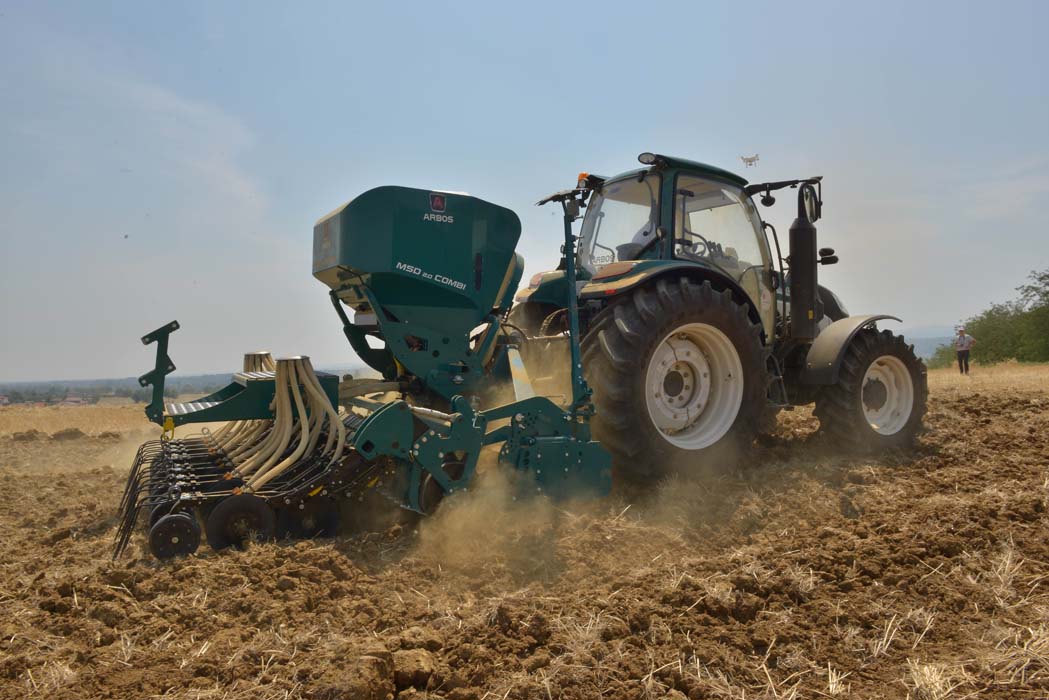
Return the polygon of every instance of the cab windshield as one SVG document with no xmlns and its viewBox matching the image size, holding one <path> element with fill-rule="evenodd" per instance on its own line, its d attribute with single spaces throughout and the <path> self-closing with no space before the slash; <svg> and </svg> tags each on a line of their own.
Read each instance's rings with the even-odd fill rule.
<svg viewBox="0 0 1049 700">
<path fill-rule="evenodd" d="M 594 193 L 588 205 L 581 231 L 578 259 L 580 266 L 593 274 L 606 265 L 618 261 L 638 259 L 656 238 L 660 184 L 660 175 L 646 172 L 640 181 L 637 176 L 604 184 L 600 190 Z"/>
</svg>

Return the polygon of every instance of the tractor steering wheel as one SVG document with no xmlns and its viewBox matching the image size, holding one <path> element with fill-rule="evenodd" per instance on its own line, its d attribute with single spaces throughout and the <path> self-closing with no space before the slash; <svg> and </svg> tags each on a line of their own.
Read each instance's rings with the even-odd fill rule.
<svg viewBox="0 0 1049 700">
<path fill-rule="evenodd" d="M 688 253 L 697 257 L 703 257 L 713 250 L 710 242 L 701 235 L 685 228 L 686 238 L 681 239 L 688 242 L 691 249 L 687 250 Z"/>
</svg>

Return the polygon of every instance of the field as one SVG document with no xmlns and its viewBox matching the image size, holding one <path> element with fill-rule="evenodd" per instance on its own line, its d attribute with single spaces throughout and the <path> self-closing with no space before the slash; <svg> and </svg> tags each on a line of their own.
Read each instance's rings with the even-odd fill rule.
<svg viewBox="0 0 1049 700">
<path fill-rule="evenodd" d="M 974 367 L 970 379 L 945 370 L 932 372 L 928 429 L 915 453 L 862 458 L 843 456 L 813 432 L 817 423 L 807 410 L 783 414 L 776 436 L 763 440 L 747 470 L 714 481 L 666 483 L 642 500 L 571 505 L 510 501 L 496 474 L 486 475 L 476 491 L 450 500 L 429 521 L 333 541 L 270 544 L 241 553 L 212 554 L 204 545 L 196 557 L 161 565 L 145 556 L 140 534 L 123 560 L 109 561 L 117 505 L 133 449 L 152 432 L 137 407 L 0 408 L 0 539 L 0 698 L 312 698 L 316 699 L 443 698 L 454 700 L 634 698 L 1049 698 L 1049 366 Z"/>
</svg>

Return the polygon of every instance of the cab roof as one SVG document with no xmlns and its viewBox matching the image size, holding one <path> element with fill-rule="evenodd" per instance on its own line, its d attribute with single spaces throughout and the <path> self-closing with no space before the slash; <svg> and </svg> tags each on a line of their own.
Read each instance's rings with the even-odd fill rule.
<svg viewBox="0 0 1049 700">
<path fill-rule="evenodd" d="M 621 173 L 605 179 L 610 181 L 635 176 L 643 172 L 664 170 L 668 168 L 674 168 L 689 171 L 697 174 L 732 183 L 742 187 L 749 183 L 746 179 L 736 174 L 718 167 L 695 161 L 657 154 L 658 161 L 655 165 L 648 167 L 635 169 Z"/>
</svg>

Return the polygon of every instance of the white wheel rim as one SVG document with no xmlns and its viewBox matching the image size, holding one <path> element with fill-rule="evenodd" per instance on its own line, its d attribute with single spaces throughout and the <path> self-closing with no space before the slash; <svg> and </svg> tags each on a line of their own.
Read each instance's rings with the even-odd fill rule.
<svg viewBox="0 0 1049 700">
<path fill-rule="evenodd" d="M 914 390 L 912 378 L 905 364 L 896 356 L 886 355 L 874 360 L 866 370 L 861 385 L 860 401 L 866 419 L 873 430 L 882 435 L 894 435 L 907 426 L 913 407 Z"/>
<path fill-rule="evenodd" d="M 664 440 L 680 449 L 695 450 L 706 448 L 720 440 L 731 428 L 738 414 L 742 402 L 744 383 L 741 360 L 731 340 L 715 326 L 693 322 L 680 327 L 665 336 L 656 347 L 649 361 L 645 379 L 646 407 L 651 421 Z"/>
</svg>

